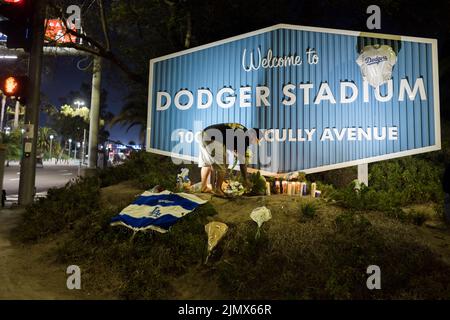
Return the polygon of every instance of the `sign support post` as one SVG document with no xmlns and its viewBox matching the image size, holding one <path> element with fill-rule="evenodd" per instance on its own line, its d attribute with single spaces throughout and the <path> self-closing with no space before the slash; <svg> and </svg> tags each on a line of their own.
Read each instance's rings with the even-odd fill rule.
<svg viewBox="0 0 450 320">
<path fill-rule="evenodd" d="M 358 166 L 358 175 L 357 180 L 358 180 L 360 184 L 366 184 L 364 185 L 368 186 L 368 163 L 363 164 L 359 165 Z"/>
</svg>

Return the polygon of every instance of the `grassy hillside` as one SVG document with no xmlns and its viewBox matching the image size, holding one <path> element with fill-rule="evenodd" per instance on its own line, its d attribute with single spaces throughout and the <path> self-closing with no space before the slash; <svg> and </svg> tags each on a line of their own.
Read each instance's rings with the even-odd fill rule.
<svg viewBox="0 0 450 320">
<path fill-rule="evenodd" d="M 108 298 L 147 299 L 181 298 L 186 299 L 394 299 L 450 299 L 450 232 L 442 222 L 441 195 L 439 178 L 440 170 L 427 160 L 410 158 L 386 163 L 371 169 L 372 181 L 382 180 L 386 171 L 380 166 L 389 166 L 392 173 L 389 178 L 400 187 L 394 190 L 380 183 L 356 193 L 351 186 L 337 189 L 330 185 L 320 185 L 326 197 L 319 199 L 304 198 L 284 195 L 245 197 L 229 200 L 203 195 L 209 202 L 184 218 L 166 234 L 151 232 L 135 234 L 123 227 L 110 227 L 109 220 L 142 191 L 156 184 L 164 184 L 168 189 L 172 188 L 178 168 L 165 158 L 140 153 L 122 167 L 102 171 L 98 178 L 82 179 L 78 184 L 50 192 L 48 197 L 27 210 L 21 225 L 16 230 L 17 240 L 32 248 L 35 243 L 58 242 L 57 249 L 51 252 L 61 263 L 79 265 L 83 271 L 83 289 Z M 203 225 L 212 220 L 226 222 L 229 230 L 205 265 L 207 239 Z M 273 219 L 263 225 L 260 238 L 256 239 L 256 223 L 251 220 L 249 215 L 253 208 L 266 205 L 272 211 Z M 377 265 L 381 268 L 382 290 L 369 291 L 366 286 L 368 265 Z M 416 176 L 416 181 L 408 181 L 410 176 Z M 421 196 L 413 197 L 415 191 Z"/>
</svg>

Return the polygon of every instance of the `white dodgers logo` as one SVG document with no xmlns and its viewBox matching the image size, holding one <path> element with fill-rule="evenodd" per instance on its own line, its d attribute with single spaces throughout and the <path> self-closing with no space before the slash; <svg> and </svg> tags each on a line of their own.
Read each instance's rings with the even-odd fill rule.
<svg viewBox="0 0 450 320">
<path fill-rule="evenodd" d="M 396 54 L 390 46 L 384 45 L 376 45 L 372 46 L 367 46 L 363 48 L 362 52 L 356 61 L 360 67 L 364 79 L 372 86 L 376 88 L 390 80 L 392 77 L 392 71 L 397 59 Z"/>
</svg>

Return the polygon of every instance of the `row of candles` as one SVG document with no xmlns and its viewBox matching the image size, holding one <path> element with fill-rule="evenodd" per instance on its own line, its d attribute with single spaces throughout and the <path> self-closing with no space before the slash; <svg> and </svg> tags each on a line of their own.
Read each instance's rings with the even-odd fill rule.
<svg viewBox="0 0 450 320">
<path fill-rule="evenodd" d="M 279 181 L 275 181 L 275 185 L 274 189 L 276 194 L 283 194 L 290 195 L 307 196 L 307 182 L 289 181 Z M 311 183 L 310 193 L 312 197 L 319 197 L 322 191 L 317 190 L 317 186 L 316 183 Z M 271 195 L 271 186 L 268 181 L 266 184 L 267 195 Z"/>
</svg>

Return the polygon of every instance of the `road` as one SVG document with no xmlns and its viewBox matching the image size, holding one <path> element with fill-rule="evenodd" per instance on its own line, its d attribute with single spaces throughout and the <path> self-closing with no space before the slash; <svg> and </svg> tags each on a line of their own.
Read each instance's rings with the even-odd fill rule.
<svg viewBox="0 0 450 320">
<path fill-rule="evenodd" d="M 78 174 L 78 167 L 75 165 L 62 165 L 46 164 L 43 168 L 37 167 L 36 172 L 36 191 L 38 195 L 44 195 L 49 188 L 63 186 L 73 178 L 76 178 Z M 8 167 L 5 167 L 5 173 L 3 183 L 3 187 L 6 191 L 8 202 L 16 202 L 18 198 L 19 181 L 20 173 L 20 167 L 16 164 L 12 164 Z"/>
</svg>

